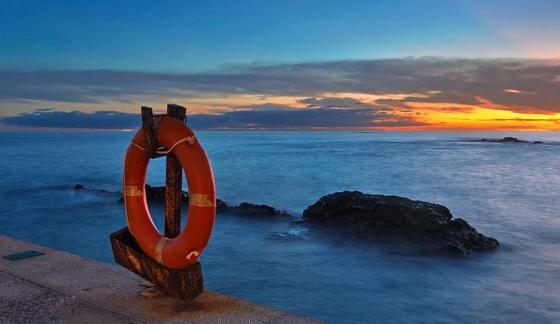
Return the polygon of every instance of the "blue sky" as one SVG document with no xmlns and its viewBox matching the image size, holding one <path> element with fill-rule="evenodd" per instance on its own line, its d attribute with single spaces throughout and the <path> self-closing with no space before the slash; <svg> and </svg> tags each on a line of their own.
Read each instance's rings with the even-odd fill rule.
<svg viewBox="0 0 560 324">
<path fill-rule="evenodd" d="M 432 125 L 429 118 L 414 120 L 421 113 L 434 115 L 435 107 L 470 109 L 500 109 L 519 113 L 552 114 L 560 111 L 557 70 L 560 57 L 560 23 L 557 16 L 560 11 L 560 1 L 481 0 L 397 1 L 19 1 L 5 0 L 0 3 L 0 117 L 29 113 L 43 108 L 35 117 L 51 118 L 50 111 L 104 111 L 133 112 L 142 104 L 163 106 L 170 101 L 188 105 L 190 114 L 228 114 L 219 120 L 248 115 L 237 111 L 282 110 L 271 115 L 284 114 L 287 108 L 333 108 L 332 103 L 358 103 L 377 110 L 392 109 L 393 115 L 383 112 L 387 125 Z M 378 115 L 352 111 L 356 127 L 370 124 L 357 118 L 371 118 L 372 123 L 379 122 Z M 331 103 L 325 107 L 312 107 L 303 103 L 313 99 Z M 325 111 L 325 116 L 338 116 L 339 112 Z M 419 107 L 419 101 L 427 101 L 433 105 Z M 305 115 L 317 116 L 316 110 Z"/>
<path fill-rule="evenodd" d="M 325 61 L 329 60 L 387 58 L 425 55 L 478 57 L 499 56 L 529 56 L 523 45 L 524 39 L 512 40 L 507 34 L 509 29 L 522 27 L 528 31 L 540 31 L 533 37 L 553 41 L 545 35 L 558 35 L 555 13 L 560 12 L 560 5 L 558 1 L 411 1 L 3 1 L 0 16 L 2 48 L 0 55 L 1 68 L 56 68 L 60 69 L 71 68 L 88 69 L 97 68 L 158 71 L 196 71 L 212 69 L 228 63 Z M 543 52 L 541 56 L 551 56 L 560 54 Z"/>
</svg>

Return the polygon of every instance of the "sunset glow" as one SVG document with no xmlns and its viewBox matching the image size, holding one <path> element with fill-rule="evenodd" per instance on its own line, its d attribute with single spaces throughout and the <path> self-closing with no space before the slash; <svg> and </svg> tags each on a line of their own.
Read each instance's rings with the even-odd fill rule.
<svg viewBox="0 0 560 324">
<path fill-rule="evenodd" d="M 107 322 L 190 323 L 412 323 L 471 324 L 560 323 L 560 0 L 109 0 L 0 0 L 0 142 L 3 148 L 0 193 L 0 323 L 103 323 Z"/>
<path fill-rule="evenodd" d="M 422 129 L 437 130 L 503 130 L 526 131 L 554 131 L 560 129 L 560 113 L 550 114 L 540 114 L 536 113 L 532 114 L 520 113 L 504 110 L 481 108 L 475 108 L 469 111 L 460 111 L 456 112 L 428 110 L 424 111 L 420 110 L 416 111 L 422 114 L 418 119 L 430 124 L 426 126 L 410 127 L 402 127 L 401 129 L 411 130 L 414 129 L 418 130 Z"/>
<path fill-rule="evenodd" d="M 37 128 L 72 128 L 77 120 L 92 127 L 135 128 L 139 121 L 132 116 L 140 106 L 149 106 L 160 112 L 170 102 L 185 105 L 193 127 L 208 129 L 291 129 L 460 130 L 524 130 L 559 131 L 560 97 L 560 48 L 555 40 L 560 38 L 560 27 L 556 14 L 560 9 L 555 3 L 539 6 L 527 1 L 474 2 L 439 1 L 428 5 L 420 1 L 360 2 L 351 7 L 345 2 L 324 2 L 208 5 L 178 2 L 159 6 L 143 4 L 131 16 L 128 4 L 106 3 L 88 7 L 16 2 L 6 4 L 0 13 L 5 51 L 0 51 L 0 129 Z M 110 28 L 104 28 L 108 11 L 120 16 Z M 180 14 L 184 21 L 169 21 L 169 12 Z M 88 17 L 79 21 L 69 18 L 80 16 L 88 11 Z"/>
</svg>

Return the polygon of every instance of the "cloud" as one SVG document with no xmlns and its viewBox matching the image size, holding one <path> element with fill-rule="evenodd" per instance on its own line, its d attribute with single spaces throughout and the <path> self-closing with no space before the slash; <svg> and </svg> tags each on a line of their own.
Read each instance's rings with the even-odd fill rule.
<svg viewBox="0 0 560 324">
<path fill-rule="evenodd" d="M 411 126 L 425 125 L 408 116 L 399 116 L 369 107 L 357 109 L 311 108 L 295 109 L 289 106 L 281 107 L 274 105 L 275 109 L 262 110 L 258 109 L 236 110 L 218 114 L 203 114 L 189 115 L 188 120 L 189 125 L 197 129 L 305 129 L 328 128 L 357 128 Z M 122 129 L 139 127 L 141 122 L 139 114 L 110 111 L 99 111 L 92 113 L 86 113 L 78 111 L 66 112 L 44 109 L 40 109 L 30 113 L 22 113 L 16 116 L 0 118 L 0 122 L 10 126 L 33 127 L 72 128 L 99 129 Z"/>
<path fill-rule="evenodd" d="M 329 97 L 319 98 L 311 97 L 298 100 L 298 103 L 304 104 L 309 108 L 330 108 L 351 109 L 355 108 L 360 109 L 368 107 L 372 107 L 365 103 L 356 99 L 348 97 L 339 98 L 337 97 Z"/>
<path fill-rule="evenodd" d="M 141 124 L 141 118 L 139 114 L 126 113 L 115 111 L 99 111 L 91 113 L 87 113 L 78 111 L 67 112 L 57 111 L 50 108 L 43 108 L 30 113 L 22 113 L 16 116 L 6 117 L 0 117 L 0 122 L 10 126 L 33 127 L 66 128 L 101 129 L 123 129 L 137 127 Z"/>
<path fill-rule="evenodd" d="M 267 111 L 288 110 L 298 109 L 297 108 L 292 106 L 280 104 L 268 103 L 265 103 L 261 104 L 256 104 L 246 105 L 236 106 L 230 107 L 231 110 L 236 111 L 245 111 L 250 110 Z"/>
<path fill-rule="evenodd" d="M 301 100 L 308 108 L 341 106 L 345 108 L 359 108 L 361 103 L 352 102 L 352 98 L 324 99 L 316 99 L 326 93 L 358 93 L 375 95 L 412 94 L 404 99 L 393 99 L 393 104 L 398 105 L 408 101 L 419 102 L 493 105 L 498 108 L 516 111 L 560 112 L 560 61 L 549 60 L 424 58 L 404 58 L 400 59 L 359 60 L 268 65 L 241 65 L 227 66 L 220 70 L 203 73 L 155 73 L 107 70 L 43 70 L 21 71 L 8 70 L 0 71 L 0 102 L 17 102 L 30 100 L 80 103 L 105 102 L 108 98 L 115 101 L 126 101 L 131 96 L 204 96 L 211 93 L 227 95 L 294 96 L 315 98 Z"/>
<path fill-rule="evenodd" d="M 220 115 L 195 115 L 190 118 L 190 123 L 195 127 L 205 128 L 242 129 L 299 129 L 322 128 L 362 128 L 408 126 L 417 126 L 425 124 L 406 116 L 398 116 L 366 108 L 358 109 L 314 108 L 306 108 L 302 109 L 262 110 L 233 111 L 224 113 Z"/>
</svg>

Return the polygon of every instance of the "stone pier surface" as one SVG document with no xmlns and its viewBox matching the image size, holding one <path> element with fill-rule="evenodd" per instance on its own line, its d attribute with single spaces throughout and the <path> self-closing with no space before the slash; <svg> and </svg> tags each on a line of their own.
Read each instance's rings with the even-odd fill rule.
<svg viewBox="0 0 560 324">
<path fill-rule="evenodd" d="M 148 323 L 154 322 L 179 323 L 315 323 L 315 321 L 263 306 L 207 291 L 189 303 L 167 296 L 163 296 L 153 299 L 148 299 L 139 295 L 141 279 L 123 269 L 107 264 L 97 262 L 64 252 L 58 251 L 0 235 L 0 319 L 0 323 L 58 322 L 67 323 Z M 31 250 L 46 254 L 12 261 L 1 257 Z"/>
</svg>

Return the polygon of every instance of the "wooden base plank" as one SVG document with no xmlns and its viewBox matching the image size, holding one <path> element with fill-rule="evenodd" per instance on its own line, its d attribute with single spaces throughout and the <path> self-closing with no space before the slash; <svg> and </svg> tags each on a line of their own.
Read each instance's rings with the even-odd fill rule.
<svg viewBox="0 0 560 324">
<path fill-rule="evenodd" d="M 182 269 L 170 269 L 152 259 L 143 252 L 132 235 L 127 227 L 126 227 L 110 235 L 111 244 L 115 261 L 120 265 L 154 284 L 159 289 L 170 295 L 177 297 L 186 301 L 190 301 L 203 292 L 204 288 L 202 270 L 201 264 L 198 262 L 192 265 Z"/>
</svg>

